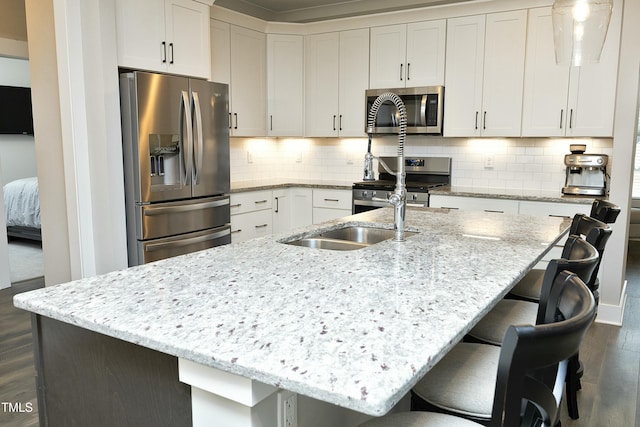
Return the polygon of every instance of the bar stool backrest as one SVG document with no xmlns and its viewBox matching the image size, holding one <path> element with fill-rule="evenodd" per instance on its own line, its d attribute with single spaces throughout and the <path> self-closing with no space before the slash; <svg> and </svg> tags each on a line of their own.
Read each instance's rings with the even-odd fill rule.
<svg viewBox="0 0 640 427">
<path fill-rule="evenodd" d="M 593 292 L 596 288 L 595 284 L 597 277 L 598 270 L 603 256 L 605 247 L 611 235 L 612 230 L 610 226 L 601 221 L 583 214 L 576 214 L 573 218 L 569 233 L 571 235 L 576 235 L 581 236 L 588 242 L 594 246 L 600 255 L 600 260 L 599 260 L 593 275 L 590 281 L 586 283 Z"/>
<path fill-rule="evenodd" d="M 550 322 L 538 325 L 510 326 L 506 333 L 501 349 L 491 422 L 490 427 L 539 426 L 541 421 L 547 426 L 555 426 L 559 418 L 559 410 L 566 373 L 567 360 L 578 352 L 581 341 L 595 317 L 595 302 L 592 294 L 579 277 L 567 271 L 561 271 L 556 275 L 553 288 L 561 290 L 552 295 L 548 301 Z"/>
<path fill-rule="evenodd" d="M 605 223 L 610 224 L 615 223 L 617 218 L 620 213 L 620 207 L 608 201 L 602 200 L 595 200 L 592 205 L 591 211 L 589 216 L 593 218 L 597 219 Z"/>
</svg>

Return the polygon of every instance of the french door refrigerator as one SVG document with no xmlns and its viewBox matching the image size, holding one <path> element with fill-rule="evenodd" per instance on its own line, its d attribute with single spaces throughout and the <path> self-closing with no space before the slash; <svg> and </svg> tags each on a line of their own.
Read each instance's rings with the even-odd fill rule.
<svg viewBox="0 0 640 427">
<path fill-rule="evenodd" d="M 135 71 L 120 74 L 120 89 L 128 244 L 129 266 L 138 265 L 170 257 L 230 243 L 230 203 L 228 104 L 228 85 L 183 77 Z"/>
</svg>

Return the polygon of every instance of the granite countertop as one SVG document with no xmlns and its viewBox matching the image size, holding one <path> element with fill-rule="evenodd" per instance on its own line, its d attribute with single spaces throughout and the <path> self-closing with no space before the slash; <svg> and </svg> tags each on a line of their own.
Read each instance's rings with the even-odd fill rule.
<svg viewBox="0 0 640 427">
<path fill-rule="evenodd" d="M 238 181 L 231 182 L 231 193 L 236 193 L 250 191 L 266 190 L 280 188 L 296 187 L 317 188 L 340 189 L 351 190 L 353 182 L 349 181 L 329 180 L 310 180 L 298 179 L 294 180 L 288 179 L 262 179 L 260 180 Z"/>
<path fill-rule="evenodd" d="M 420 232 L 399 243 L 390 240 L 356 251 L 319 250 L 279 243 L 323 229 L 358 223 L 392 228 L 393 209 L 384 208 L 281 234 L 215 248 L 14 296 L 16 307 L 189 360 L 374 416 L 388 412 L 433 365 L 521 278 L 566 231 L 570 222 L 561 218 L 430 209 L 407 209 L 406 229 Z"/>
</svg>

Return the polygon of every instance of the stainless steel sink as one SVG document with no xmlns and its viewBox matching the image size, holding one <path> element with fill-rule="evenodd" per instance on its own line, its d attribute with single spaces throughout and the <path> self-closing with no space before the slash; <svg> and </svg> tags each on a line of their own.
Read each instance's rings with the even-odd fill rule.
<svg viewBox="0 0 640 427">
<path fill-rule="evenodd" d="M 320 232 L 303 238 L 282 243 L 313 248 L 333 250 L 354 250 L 361 249 L 380 242 L 393 238 L 395 234 L 393 230 L 380 228 L 357 226 L 347 226 L 342 228 Z M 405 231 L 405 238 L 417 233 L 409 232 Z"/>
</svg>

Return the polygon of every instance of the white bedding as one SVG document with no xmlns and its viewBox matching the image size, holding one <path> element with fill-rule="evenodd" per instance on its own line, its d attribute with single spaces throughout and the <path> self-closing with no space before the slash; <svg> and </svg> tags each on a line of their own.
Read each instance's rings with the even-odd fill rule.
<svg viewBox="0 0 640 427">
<path fill-rule="evenodd" d="M 12 181 L 3 186 L 4 201 L 6 217 L 6 226 L 16 226 L 36 228 L 41 228 L 40 215 L 40 207 L 38 191 L 38 184 L 36 176 Z"/>
</svg>

